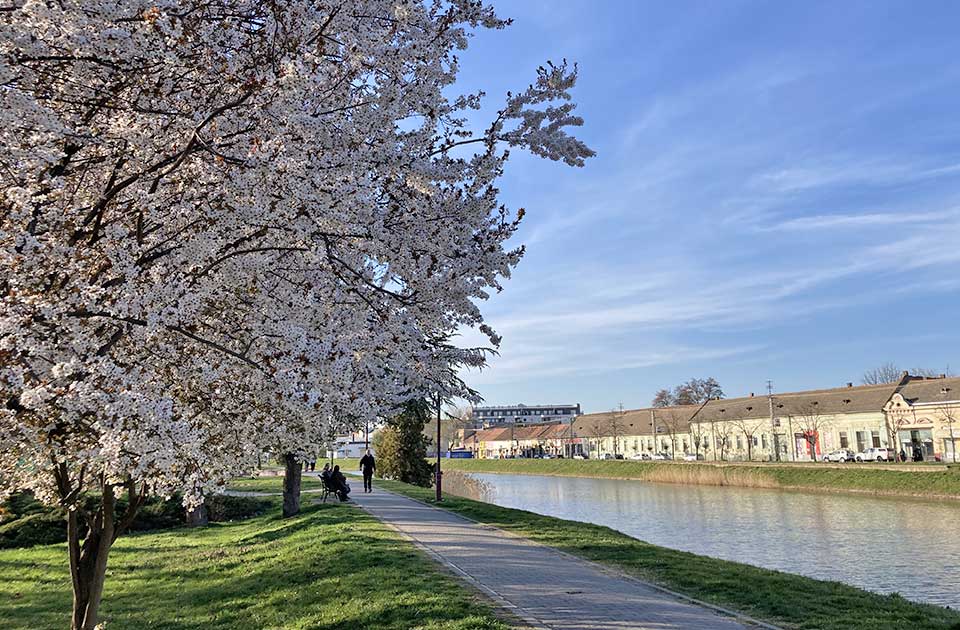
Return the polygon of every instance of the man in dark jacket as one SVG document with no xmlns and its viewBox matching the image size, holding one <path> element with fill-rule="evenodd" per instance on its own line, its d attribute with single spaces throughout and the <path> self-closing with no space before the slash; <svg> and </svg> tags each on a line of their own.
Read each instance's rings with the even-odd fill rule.
<svg viewBox="0 0 960 630">
<path fill-rule="evenodd" d="M 335 465 L 331 474 L 331 483 L 334 488 L 339 499 L 342 502 L 348 501 L 348 496 L 351 490 L 346 481 L 345 477 L 341 471 L 339 465 Z"/>
<path fill-rule="evenodd" d="M 373 474 L 376 469 L 376 466 L 374 457 L 369 449 L 367 449 L 366 454 L 360 459 L 360 469 L 363 475 L 364 487 L 364 492 L 367 493 L 372 492 L 372 478 Z"/>
</svg>

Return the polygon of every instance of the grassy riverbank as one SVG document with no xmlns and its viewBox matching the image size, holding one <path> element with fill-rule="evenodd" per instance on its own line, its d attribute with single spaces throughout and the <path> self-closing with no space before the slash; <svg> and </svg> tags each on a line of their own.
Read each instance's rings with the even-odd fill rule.
<svg viewBox="0 0 960 630">
<path fill-rule="evenodd" d="M 787 628 L 829 630 L 849 630 L 853 628 L 869 628 L 874 630 L 923 629 L 960 630 L 960 613 L 942 607 L 914 603 L 897 596 L 882 596 L 835 582 L 827 582 L 655 546 L 602 526 L 554 518 L 448 495 L 440 506 L 469 518 L 503 529 L 583 558 L 611 566 L 644 580 L 704 601 L 739 611 L 755 618 Z M 379 481 L 381 487 L 433 504 L 434 491 L 397 482 Z"/>
<path fill-rule="evenodd" d="M 895 470 L 874 467 L 870 464 L 833 466 L 812 463 L 804 465 L 750 464 L 719 464 L 703 462 L 655 462 L 612 460 L 548 460 L 526 459 L 501 460 L 445 459 L 443 465 L 445 469 L 462 471 L 628 479 L 670 483 L 812 490 L 845 491 L 884 495 L 960 499 L 960 469 L 917 469 Z"/>
<path fill-rule="evenodd" d="M 496 619 L 491 609 L 391 530 L 353 506 L 331 504 L 307 507 L 301 515 L 290 519 L 279 519 L 277 502 L 269 515 L 237 523 L 216 524 L 204 529 L 183 529 L 121 537 L 111 554 L 102 613 L 105 629 L 147 628 L 169 630 L 212 628 L 248 630 L 292 628 L 405 630 L 411 628 L 442 630 L 505 630 L 509 627 Z M 65 544 L 0 551 L 0 626 L 5 630 L 57 630 L 68 627 L 71 596 Z"/>
<path fill-rule="evenodd" d="M 252 478 L 235 478 L 228 484 L 227 489 L 233 491 L 275 493 L 279 493 L 283 491 L 283 481 L 284 477 L 282 476 L 268 476 Z M 303 476 L 301 480 L 301 490 L 318 490 L 322 488 L 322 482 L 317 478 L 310 476 Z"/>
</svg>

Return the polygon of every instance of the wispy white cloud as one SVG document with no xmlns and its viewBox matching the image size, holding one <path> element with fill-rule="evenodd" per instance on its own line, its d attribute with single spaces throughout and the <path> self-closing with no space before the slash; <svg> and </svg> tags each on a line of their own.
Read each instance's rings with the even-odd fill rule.
<svg viewBox="0 0 960 630">
<path fill-rule="evenodd" d="M 927 212 L 900 212 L 824 215 L 811 215 L 794 218 L 768 225 L 756 227 L 757 231 L 771 231 L 776 232 L 816 230 L 855 227 L 879 227 L 903 225 L 910 225 L 914 226 L 957 219 L 960 215 L 960 209 L 943 211 Z"/>
</svg>

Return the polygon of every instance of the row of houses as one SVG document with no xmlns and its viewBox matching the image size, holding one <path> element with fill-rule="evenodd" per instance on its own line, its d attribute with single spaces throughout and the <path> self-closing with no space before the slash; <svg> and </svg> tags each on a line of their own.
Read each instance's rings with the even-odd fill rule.
<svg viewBox="0 0 960 630">
<path fill-rule="evenodd" d="M 647 408 L 580 415 L 571 422 L 462 431 L 459 437 L 460 446 L 479 458 L 555 456 L 571 457 L 575 455 L 628 457 L 665 453 L 673 457 L 689 454 L 705 460 L 732 461 L 801 461 L 821 458 L 824 454 L 843 448 L 859 452 L 871 447 L 884 447 L 913 456 L 915 448 L 925 459 L 960 460 L 960 378 L 943 376 L 931 378 L 904 373 L 897 383 L 845 387 L 706 401 L 699 405 Z"/>
</svg>

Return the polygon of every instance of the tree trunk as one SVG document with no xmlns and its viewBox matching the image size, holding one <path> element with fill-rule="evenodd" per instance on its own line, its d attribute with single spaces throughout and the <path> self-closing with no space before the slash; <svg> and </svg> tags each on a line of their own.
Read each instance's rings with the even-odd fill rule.
<svg viewBox="0 0 960 630">
<path fill-rule="evenodd" d="M 209 525 L 209 516 L 205 501 L 197 507 L 186 512 L 186 522 L 188 527 L 201 527 Z"/>
<path fill-rule="evenodd" d="M 298 514 L 300 510 L 300 497 L 302 468 L 295 455 L 289 453 L 284 455 L 285 467 L 285 473 L 283 485 L 283 504 L 282 513 L 283 517 L 289 517 Z"/>
<path fill-rule="evenodd" d="M 74 509 L 68 513 L 68 542 L 73 591 L 73 601 L 71 630 L 95 630 L 98 619 L 98 612 L 102 597 L 108 555 L 115 536 L 115 498 L 112 486 L 106 485 L 103 491 L 101 508 L 93 520 L 84 542 L 80 545 L 78 514 Z"/>
</svg>

